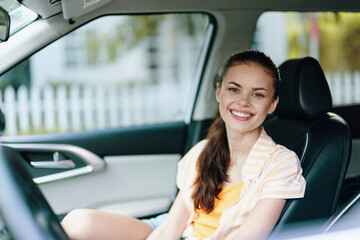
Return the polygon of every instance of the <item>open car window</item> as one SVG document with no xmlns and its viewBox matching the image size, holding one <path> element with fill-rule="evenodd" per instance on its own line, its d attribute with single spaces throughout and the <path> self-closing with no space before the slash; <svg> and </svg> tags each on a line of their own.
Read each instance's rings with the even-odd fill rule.
<svg viewBox="0 0 360 240">
<path fill-rule="evenodd" d="M 260 50 L 265 52 L 271 56 L 278 65 L 290 58 L 298 58 L 306 56 L 311 56 L 318 59 L 326 75 L 332 95 L 334 106 L 346 105 L 360 103 L 360 95 L 356 93 L 360 91 L 360 50 L 360 43 L 357 36 L 360 32 L 360 13 L 338 12 L 265 12 L 258 20 L 253 44 L 252 48 Z"/>
<path fill-rule="evenodd" d="M 103 129 L 124 126 L 183 121 L 189 101 L 196 67 L 210 22 L 207 15 L 195 13 L 187 14 L 138 15 L 130 16 L 105 16 L 88 23 L 58 40 L 17 65 L 0 77 L 1 104 L 6 120 L 6 129 L 4 134 L 9 136 Z"/>
</svg>

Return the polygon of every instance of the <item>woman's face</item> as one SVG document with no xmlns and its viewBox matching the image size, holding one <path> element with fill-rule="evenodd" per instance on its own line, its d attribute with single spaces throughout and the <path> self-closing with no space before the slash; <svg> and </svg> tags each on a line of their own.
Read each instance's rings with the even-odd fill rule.
<svg viewBox="0 0 360 240">
<path fill-rule="evenodd" d="M 273 96 L 274 92 L 273 79 L 259 66 L 255 64 L 238 64 L 240 65 L 231 66 L 226 73 L 222 81 L 221 86 L 217 86 L 216 96 L 219 106 L 220 114 L 226 125 L 227 132 L 234 131 L 238 133 L 246 133 L 255 130 L 257 131 L 264 121 L 268 113 L 272 113 L 275 109 L 278 102 L 278 98 L 274 100 Z"/>
</svg>

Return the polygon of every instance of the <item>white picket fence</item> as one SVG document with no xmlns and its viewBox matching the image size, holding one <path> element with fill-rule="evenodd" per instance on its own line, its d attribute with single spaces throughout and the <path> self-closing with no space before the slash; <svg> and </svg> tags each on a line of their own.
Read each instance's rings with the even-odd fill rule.
<svg viewBox="0 0 360 240">
<path fill-rule="evenodd" d="M 340 105 L 346 105 L 354 103 L 360 103 L 360 72 L 356 72 L 353 74 L 349 73 L 345 73 L 325 74 L 328 81 L 333 100 L 333 106 Z"/>
<path fill-rule="evenodd" d="M 14 87 L 8 86 L 2 94 L 0 91 L 0 99 L 3 99 L 0 103 L 6 122 L 5 134 L 9 136 L 42 133 L 48 133 L 74 131 L 100 129 L 131 125 L 148 124 L 159 122 L 173 121 L 180 120 L 185 107 L 184 97 L 180 95 L 184 86 L 175 83 L 158 85 L 144 84 L 125 86 L 119 84 L 106 86 L 96 85 L 89 86 L 73 85 L 70 87 L 62 86 L 54 87 L 46 86 L 42 88 L 34 86 L 29 89 L 22 85 L 15 93 Z"/>
<path fill-rule="evenodd" d="M 0 92 L 0 106 L 5 116 L 6 125 L 5 134 L 9 136 L 31 134 L 88 130 L 109 128 L 181 120 L 185 109 L 187 97 L 182 95 L 188 91 L 183 88 L 189 87 L 176 82 L 164 83 L 157 85 L 143 83 L 126 86 L 117 84 L 104 86 L 100 85 L 79 85 L 51 87 L 52 86 L 39 87 L 33 86 L 29 89 L 22 85 L 16 92 L 10 85 L 6 88 L 4 92 Z M 326 74 L 333 97 L 333 105 L 360 103 L 360 71 L 353 74 Z"/>
</svg>

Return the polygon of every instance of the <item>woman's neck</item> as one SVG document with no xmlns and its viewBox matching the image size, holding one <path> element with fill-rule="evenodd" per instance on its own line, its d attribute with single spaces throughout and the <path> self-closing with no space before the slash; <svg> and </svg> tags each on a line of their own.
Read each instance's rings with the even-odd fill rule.
<svg viewBox="0 0 360 240">
<path fill-rule="evenodd" d="M 231 131 L 227 131 L 227 135 L 229 147 L 231 162 L 231 164 L 240 164 L 242 165 L 245 161 L 251 150 L 258 139 L 260 135 L 262 129 L 261 126 L 260 127 L 251 131 L 244 133 L 239 133 Z"/>
</svg>

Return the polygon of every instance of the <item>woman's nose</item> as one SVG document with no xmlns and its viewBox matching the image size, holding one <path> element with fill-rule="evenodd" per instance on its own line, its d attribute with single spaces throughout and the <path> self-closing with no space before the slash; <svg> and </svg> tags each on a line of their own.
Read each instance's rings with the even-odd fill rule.
<svg viewBox="0 0 360 240">
<path fill-rule="evenodd" d="M 237 101 L 240 106 L 248 106 L 250 103 L 249 95 L 245 94 L 240 94 L 238 100 L 239 101 Z"/>
</svg>

